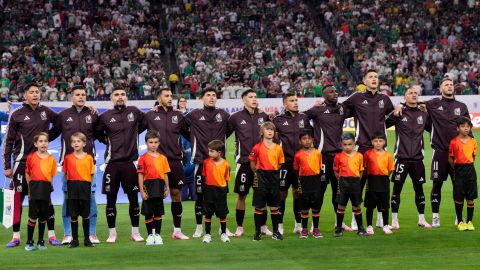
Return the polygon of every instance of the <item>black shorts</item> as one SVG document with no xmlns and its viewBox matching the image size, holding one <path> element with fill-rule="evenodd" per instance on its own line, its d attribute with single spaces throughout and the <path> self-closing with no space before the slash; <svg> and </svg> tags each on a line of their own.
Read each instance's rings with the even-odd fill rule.
<svg viewBox="0 0 480 270">
<path fill-rule="evenodd" d="M 456 164 L 455 167 L 455 175 L 453 183 L 453 196 L 454 200 L 458 201 L 469 200 L 473 200 L 478 198 L 477 183 L 477 177 L 475 168 L 473 164 Z"/>
<path fill-rule="evenodd" d="M 215 215 L 219 218 L 226 218 L 228 212 L 227 199 L 227 195 L 228 191 L 226 187 L 207 186 L 207 184 L 204 188 L 203 214 L 208 217 Z"/>
<path fill-rule="evenodd" d="M 149 199 L 143 201 L 142 203 L 141 210 L 141 214 L 148 218 L 153 217 L 160 217 L 164 215 L 164 205 L 163 198 L 159 197 L 156 197 L 152 198 L 147 198 Z"/>
<path fill-rule="evenodd" d="M 183 167 L 182 161 L 180 160 L 170 160 L 172 161 L 168 161 L 169 165 L 171 171 L 168 174 L 169 188 L 172 189 L 177 189 L 181 190 L 183 186 L 186 182 L 186 179 Z"/>
<path fill-rule="evenodd" d="M 84 218 L 89 217 L 91 204 L 90 199 L 84 200 L 86 199 L 67 199 L 67 213 L 71 216 L 76 216 L 76 217 L 80 216 Z"/>
<path fill-rule="evenodd" d="M 360 179 L 356 177 L 340 177 L 338 189 L 337 202 L 340 205 L 347 206 L 349 199 L 353 206 L 360 206 L 362 199 L 362 187 Z"/>
<path fill-rule="evenodd" d="M 431 180 L 434 181 L 446 181 L 449 175 L 453 180 L 453 170 L 448 161 L 448 152 L 441 151 L 432 149 L 432 153 L 431 174 Z"/>
<path fill-rule="evenodd" d="M 252 205 L 256 208 L 261 209 L 267 206 L 272 207 L 280 207 L 280 189 L 278 184 L 279 182 L 279 171 L 271 171 L 257 170 L 257 176 L 258 186 L 253 188 L 253 198 Z"/>
<path fill-rule="evenodd" d="M 394 182 L 404 184 L 408 174 L 412 180 L 413 184 L 424 184 L 426 176 L 425 175 L 425 168 L 423 160 L 395 160 L 395 170 L 392 175 L 391 181 Z"/>
<path fill-rule="evenodd" d="M 29 218 L 33 220 L 35 220 L 39 219 L 40 221 L 44 221 L 47 219 L 49 210 L 50 201 L 46 200 L 30 199 L 29 202 Z"/>
<path fill-rule="evenodd" d="M 389 202 L 390 198 L 389 196 L 389 192 L 383 192 L 369 191 L 367 190 L 366 194 L 365 192 L 365 197 L 364 206 L 369 209 L 373 209 L 377 208 L 380 212 L 380 210 L 384 210 L 389 208 Z"/>
<path fill-rule="evenodd" d="M 241 164 L 237 164 L 236 171 L 236 176 L 235 181 L 234 192 L 241 195 L 246 195 L 250 192 L 249 191 L 252 186 L 254 179 L 254 174 L 252 170 L 251 171 L 250 163 L 239 163 Z"/>
<path fill-rule="evenodd" d="M 86 181 L 68 180 L 67 181 L 67 189 L 66 193 L 67 195 L 67 199 L 90 200 L 91 196 L 91 183 Z"/>
<path fill-rule="evenodd" d="M 294 170 L 292 162 L 288 164 L 282 164 L 280 171 L 279 178 L 280 176 L 280 190 L 283 191 L 288 191 L 288 188 L 289 189 L 291 185 L 293 189 L 298 189 L 298 177 L 297 172 Z"/>
<path fill-rule="evenodd" d="M 316 210 L 320 210 L 321 207 L 323 202 L 323 196 L 322 192 L 318 191 L 314 192 L 302 192 L 300 199 L 301 210 L 303 211 L 307 211 L 310 209 Z"/>
<path fill-rule="evenodd" d="M 118 194 L 119 189 L 121 184 L 124 193 L 128 194 L 135 192 L 139 192 L 138 181 L 138 175 L 135 166 L 133 162 L 115 162 L 107 164 L 103 177 L 102 190 L 102 194 Z"/>
<path fill-rule="evenodd" d="M 195 164 L 194 178 L 195 184 L 195 191 L 197 195 L 203 193 L 204 183 L 205 183 L 204 178 L 202 175 L 203 167 L 203 163 L 198 163 L 200 164 Z"/>
<path fill-rule="evenodd" d="M 26 173 L 25 175 L 26 163 L 24 162 L 15 162 L 13 168 L 12 167 L 13 174 L 12 183 L 11 181 L 10 188 L 15 190 L 17 192 L 21 192 L 21 195 L 24 196 L 28 195 L 28 184 L 26 180 Z"/>
<path fill-rule="evenodd" d="M 144 192 L 148 195 L 149 198 L 154 198 L 158 197 L 159 198 L 164 199 L 165 187 L 165 183 L 163 180 L 159 179 L 148 179 L 150 180 L 145 180 L 143 184 L 144 184 L 143 188 Z"/>
</svg>

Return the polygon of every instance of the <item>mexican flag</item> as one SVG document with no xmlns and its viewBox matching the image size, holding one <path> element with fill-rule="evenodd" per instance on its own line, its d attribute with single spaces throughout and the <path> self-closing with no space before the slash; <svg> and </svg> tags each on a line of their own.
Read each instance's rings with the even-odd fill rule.
<svg viewBox="0 0 480 270">
<path fill-rule="evenodd" d="M 15 192 L 14 190 L 6 189 L 1 189 L 0 196 L 0 214 L 1 222 L 6 228 L 10 228 L 14 224 L 18 223 L 20 219 L 20 206 L 21 208 L 20 192 Z"/>
</svg>

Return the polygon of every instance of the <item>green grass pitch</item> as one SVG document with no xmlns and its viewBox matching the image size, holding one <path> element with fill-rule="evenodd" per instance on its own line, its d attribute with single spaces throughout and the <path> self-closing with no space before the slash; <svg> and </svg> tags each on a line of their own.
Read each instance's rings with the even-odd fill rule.
<svg viewBox="0 0 480 270">
<path fill-rule="evenodd" d="M 141 243 L 134 243 L 129 240 L 130 228 L 127 205 L 119 205 L 118 209 L 117 228 L 119 236 L 117 243 L 111 246 L 105 243 L 108 233 L 105 216 L 105 205 L 99 205 L 98 236 L 103 242 L 95 248 L 87 249 L 82 246 L 74 250 L 63 247 L 50 247 L 45 251 L 27 252 L 23 250 L 26 237 L 26 214 L 23 215 L 22 229 L 22 246 L 12 249 L 3 248 L 11 236 L 11 230 L 0 228 L 0 269 L 7 269 L 191 269 L 395 269 L 479 269 L 480 237 L 478 232 L 458 232 L 453 224 L 455 216 L 453 206 L 451 182 L 445 183 L 442 193 L 443 197 L 441 208 L 442 227 L 438 229 L 424 229 L 417 227 L 417 216 L 411 182 L 407 180 L 402 196 L 401 206 L 399 214 L 401 229 L 388 236 L 377 229 L 374 236 L 362 238 L 353 233 L 345 233 L 344 237 L 338 239 L 333 237 L 334 212 L 330 202 L 331 192 L 327 191 L 320 219 L 320 227 L 325 238 L 301 240 L 292 232 L 294 221 L 292 211 L 291 193 L 287 202 L 287 212 L 285 216 L 285 241 L 275 241 L 264 237 L 261 242 L 252 242 L 253 226 L 253 216 L 252 207 L 247 207 L 245 222 L 246 235 L 240 239 L 232 239 L 231 243 L 223 244 L 217 234 L 213 233 L 213 241 L 211 245 L 202 244 L 200 239 L 193 239 L 186 241 L 173 241 L 170 237 L 173 229 L 169 203 L 166 207 L 166 214 L 164 218 L 162 235 L 164 240 L 164 246 L 146 246 Z M 184 202 L 183 231 L 190 236 L 194 230 L 193 202 Z M 235 231 L 235 194 L 230 193 L 228 198 L 230 211 L 228 226 L 231 231 Z M 56 232 L 59 239 L 63 235 L 60 207 L 56 207 Z M 426 214 L 427 221 L 431 222 L 431 209 L 428 201 L 431 185 L 429 180 L 424 186 L 427 199 Z M 233 141 L 230 137 L 228 145 L 228 159 L 233 167 Z M 430 168 L 431 150 L 427 145 L 425 162 L 428 177 Z M 217 232 L 219 226 L 218 219 L 213 220 L 212 232 Z M 394 133 L 389 131 L 390 151 L 394 141 Z M 147 235 L 141 218 L 141 235 Z M 351 215 L 349 211 L 345 221 L 350 222 Z M 476 225 L 480 226 L 477 209 Z M 251 205 L 251 194 L 247 200 L 247 205 Z M 476 138 L 480 137 L 480 131 L 475 131 Z M 230 184 L 233 191 L 233 179 Z"/>
</svg>

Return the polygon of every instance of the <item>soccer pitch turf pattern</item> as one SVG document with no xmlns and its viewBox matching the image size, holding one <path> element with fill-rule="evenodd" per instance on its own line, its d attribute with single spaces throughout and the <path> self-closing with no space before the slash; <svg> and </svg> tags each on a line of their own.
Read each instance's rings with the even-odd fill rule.
<svg viewBox="0 0 480 270">
<path fill-rule="evenodd" d="M 0 247 L 0 261 L 1 269 L 182 269 L 320 269 L 457 269 L 461 268 L 480 269 L 480 235 L 478 231 L 470 232 L 459 232 L 453 224 L 455 217 L 453 206 L 451 182 L 445 183 L 442 193 L 441 216 L 442 227 L 438 229 L 422 229 L 417 226 L 417 217 L 411 181 L 407 180 L 403 190 L 399 216 L 401 229 L 390 235 L 384 235 L 378 228 L 373 236 L 362 238 L 353 233 L 345 233 L 343 238 L 333 238 L 334 213 L 330 202 L 331 194 L 330 187 L 327 191 L 320 219 L 320 228 L 325 238 L 300 240 L 293 232 L 294 220 L 292 210 L 291 194 L 289 194 L 285 219 L 285 241 L 275 241 L 266 237 L 259 242 L 252 241 L 253 231 L 253 214 L 250 194 L 247 199 L 247 208 L 244 227 L 245 233 L 244 238 L 232 239 L 230 243 L 222 243 L 218 234 L 219 224 L 218 219 L 212 219 L 212 244 L 202 244 L 200 239 L 191 239 L 186 241 L 172 240 L 170 236 L 173 230 L 169 203 L 165 208 L 166 212 L 162 228 L 163 246 L 146 246 L 142 243 L 134 243 L 129 240 L 130 228 L 127 205 L 118 205 L 117 225 L 118 237 L 117 244 L 105 244 L 108 233 L 105 216 L 105 205 L 99 205 L 98 235 L 102 243 L 91 249 L 84 248 L 81 240 L 81 247 L 71 250 L 65 247 L 50 247 L 45 251 L 24 252 L 26 237 L 26 215 L 28 209 L 24 209 L 22 225 L 22 242 L 20 247 L 9 249 Z M 182 222 L 183 232 L 190 236 L 194 230 L 193 202 L 184 202 L 184 212 Z M 230 212 L 227 225 L 231 231 L 235 231 L 235 194 L 230 193 L 228 199 Z M 424 186 L 427 202 L 425 213 L 427 221 L 431 222 L 431 212 L 429 197 L 432 182 L 428 181 Z M 63 234 L 60 207 L 56 207 L 56 232 L 59 239 Z M 11 231 L 1 227 L 0 232 L 0 241 L 2 245 L 7 243 L 11 236 Z M 428 144 L 425 150 L 425 162 L 428 179 L 430 169 L 431 151 Z M 234 171 L 233 154 L 233 139 L 229 138 L 227 155 Z M 388 132 L 389 150 L 393 150 L 394 132 Z M 145 238 L 147 233 L 141 217 L 140 225 L 141 233 Z M 477 209 L 474 224 L 480 226 Z M 352 218 L 348 210 L 346 216 L 347 224 Z M 233 173 L 229 189 L 233 190 Z M 480 132 L 475 130 L 475 137 L 480 138 Z M 477 172 L 480 163 L 476 161 Z M 270 218 L 267 223 L 271 229 Z M 81 225 L 79 233 L 82 235 Z"/>
</svg>

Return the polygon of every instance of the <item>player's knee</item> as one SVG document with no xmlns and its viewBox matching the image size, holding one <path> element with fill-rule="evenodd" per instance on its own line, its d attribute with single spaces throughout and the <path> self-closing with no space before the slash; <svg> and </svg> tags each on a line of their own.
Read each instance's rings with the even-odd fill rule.
<svg viewBox="0 0 480 270">
<path fill-rule="evenodd" d="M 237 202 L 244 203 L 245 203 L 246 199 L 246 196 L 248 195 L 244 194 L 238 194 Z"/>
</svg>

